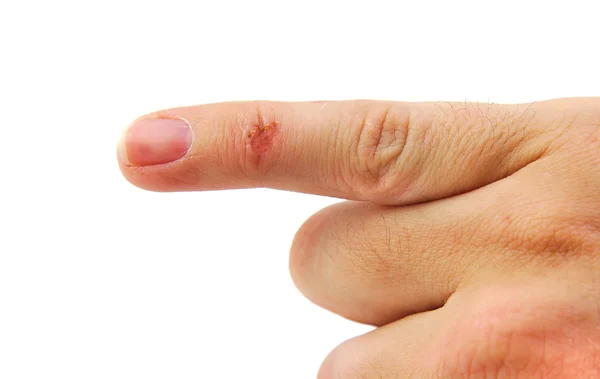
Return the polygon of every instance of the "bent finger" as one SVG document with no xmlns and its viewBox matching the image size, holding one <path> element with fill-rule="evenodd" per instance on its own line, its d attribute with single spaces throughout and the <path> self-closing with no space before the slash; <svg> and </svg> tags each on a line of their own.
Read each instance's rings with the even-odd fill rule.
<svg viewBox="0 0 600 379">
<path fill-rule="evenodd" d="M 408 317 L 384 326 L 364 335 L 349 340 L 341 344 L 330 353 L 321 365 L 317 378 L 322 379 L 353 378 L 359 379 L 428 378 L 442 377 L 438 375 L 438 360 L 442 333 L 449 317 L 443 309 Z"/>
<path fill-rule="evenodd" d="M 380 326 L 415 313 L 424 312 L 441 307 L 460 285 L 470 269 L 482 264 L 474 247 L 476 241 L 471 240 L 482 221 L 479 216 L 466 202 L 454 201 L 446 204 L 451 198 L 437 202 L 412 205 L 399 208 L 360 202 L 344 202 L 325 208 L 306 221 L 297 233 L 290 252 L 290 272 L 295 285 L 313 303 L 351 320 L 363 323 Z"/>
<path fill-rule="evenodd" d="M 361 202 L 342 202 L 321 210 L 306 221 L 297 233 L 290 251 L 290 270 L 295 284 L 306 297 L 317 305 L 352 320 L 373 325 L 383 325 L 408 315 L 440 308 L 454 292 L 463 286 L 501 276 L 509 278 L 535 265 L 537 272 L 570 262 L 566 257 L 590 256 L 595 245 L 590 243 L 583 223 L 573 220 L 571 203 L 557 202 L 561 195 L 556 184 L 545 179 L 533 165 L 510 178 L 463 195 L 430 202 L 399 207 L 393 207 Z"/>
</svg>

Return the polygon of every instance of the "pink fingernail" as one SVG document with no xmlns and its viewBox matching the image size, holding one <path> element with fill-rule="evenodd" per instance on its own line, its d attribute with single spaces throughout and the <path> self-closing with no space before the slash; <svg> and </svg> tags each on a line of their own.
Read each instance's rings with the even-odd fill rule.
<svg viewBox="0 0 600 379">
<path fill-rule="evenodd" d="M 151 118 L 138 120 L 127 129 L 121 139 L 119 146 L 119 153 L 124 163 L 132 165 L 143 166 L 155 165 L 168 163 L 179 159 L 186 155 L 190 148 L 192 143 L 192 132 L 190 126 L 186 121 L 176 118 Z"/>
</svg>

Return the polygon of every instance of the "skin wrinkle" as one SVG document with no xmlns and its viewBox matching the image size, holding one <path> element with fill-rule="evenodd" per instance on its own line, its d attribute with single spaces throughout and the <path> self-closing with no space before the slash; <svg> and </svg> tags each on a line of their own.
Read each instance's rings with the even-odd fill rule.
<svg viewBox="0 0 600 379">
<path fill-rule="evenodd" d="M 358 138 L 357 138 L 355 150 L 355 157 L 360 158 L 363 154 L 361 153 L 363 142 L 366 138 L 364 135 L 366 129 L 368 133 L 367 125 L 368 115 L 366 111 L 364 114 L 356 113 L 358 114 L 354 117 L 359 119 L 360 121 L 357 127 L 358 128 L 357 133 Z M 358 165 L 358 169 L 364 170 L 363 162 L 359 160 Z"/>
<path fill-rule="evenodd" d="M 479 141 L 483 139 L 484 143 L 471 161 L 479 161 L 486 149 L 486 144 L 490 143 L 489 150 L 494 151 L 495 143 L 501 139 L 495 137 L 494 134 L 499 129 L 507 117 L 503 116 L 499 119 L 491 121 L 489 126 L 479 125 L 485 120 L 490 118 L 485 114 L 481 114 L 481 110 L 478 103 L 476 112 L 480 114 L 473 115 L 467 106 L 463 109 L 460 110 L 461 114 L 469 116 L 463 127 L 464 131 L 458 133 L 459 136 L 463 136 L 463 140 L 474 141 Z M 473 138 L 472 134 L 477 133 L 487 133 L 491 131 L 493 138 L 490 140 L 488 136 L 482 139 L 481 134 L 477 135 Z M 473 147 L 477 147 L 477 142 L 475 142 Z M 500 145 L 502 146 L 506 145 L 506 141 Z M 468 151 L 472 149 L 463 149 L 463 151 Z M 506 135 L 506 133 L 503 133 L 499 136 Z M 502 113 L 501 109 L 498 113 Z"/>
<path fill-rule="evenodd" d="M 384 139 L 385 143 L 379 142 L 376 148 L 382 156 L 380 159 L 383 167 L 379 169 L 380 175 L 379 174 L 380 182 L 378 186 L 384 189 L 379 191 L 383 193 L 389 192 L 386 189 L 392 185 L 385 182 L 390 175 L 390 172 L 398 163 L 403 161 L 403 156 L 410 131 L 410 111 L 401 112 L 391 106 L 386 109 L 384 118 L 382 122 L 382 131 L 383 137 L 390 136 Z M 405 174 L 401 172 L 406 170 L 400 169 L 401 174 L 396 182 L 400 184 L 404 181 L 403 177 Z M 386 121 L 391 115 L 391 122 L 387 123 Z M 394 183 L 393 178 L 389 183 Z"/>
<path fill-rule="evenodd" d="M 423 119 L 423 115 L 415 114 L 415 110 L 409 109 L 408 114 L 411 115 L 407 118 L 410 122 L 407 126 L 405 145 L 402 152 L 403 156 L 403 162 L 397 161 L 395 167 L 397 169 L 404 165 L 408 167 L 412 167 L 412 172 L 405 174 L 407 184 L 403 191 L 409 194 L 414 187 L 425 187 L 427 183 L 434 183 L 436 182 L 428 179 L 428 173 L 424 170 L 435 151 L 429 147 L 435 146 L 434 142 L 436 138 L 434 135 L 433 121 L 430 125 L 428 119 Z M 414 145 L 418 148 L 409 148 Z M 442 133 L 440 138 L 445 138 Z M 421 183 L 412 183 L 416 181 Z"/>
<path fill-rule="evenodd" d="M 514 128 L 513 137 L 516 141 L 516 147 L 513 152 L 503 159 L 506 165 L 511 165 L 515 164 L 514 161 L 518 161 L 527 162 L 527 159 L 524 159 L 523 154 L 523 147 L 527 145 L 528 139 L 525 131 L 531 128 L 539 127 L 539 121 L 537 121 L 537 112 L 531 108 L 537 103 L 533 102 L 528 106 L 518 120 L 518 126 Z M 537 153 L 530 153 L 532 154 L 529 159 L 529 163 L 524 164 L 514 172 L 517 172 L 527 166 L 543 157 L 550 145 L 549 143 L 538 149 Z M 528 111 L 531 115 L 530 119 L 526 119 Z M 520 134 L 520 138 L 517 140 L 516 134 Z M 511 173 L 507 173 L 507 175 L 511 175 Z M 515 155 L 518 159 L 515 159 Z"/>
<path fill-rule="evenodd" d="M 362 192 L 375 196 L 380 190 L 381 183 L 385 183 L 386 173 L 389 169 L 393 160 L 399 155 L 398 148 L 394 146 L 399 127 L 396 122 L 396 118 L 395 113 L 389 105 L 381 106 L 375 103 L 367 107 L 363 105 L 359 107 L 355 112 L 354 120 L 358 119 L 361 121 L 356 128 L 357 132 L 355 155 L 357 162 L 356 171 L 353 175 L 361 184 Z M 395 149 L 390 151 L 391 147 Z"/>
<path fill-rule="evenodd" d="M 357 141 L 356 144 L 356 150 L 354 158 L 356 161 L 356 167 L 357 171 L 350 174 L 354 176 L 360 181 L 361 190 L 365 193 L 369 193 L 370 189 L 368 184 L 369 178 L 362 173 L 366 172 L 370 174 L 368 167 L 365 167 L 365 162 L 362 158 L 363 154 L 361 152 L 361 146 L 366 137 L 363 136 L 365 132 L 366 126 L 368 120 L 368 116 L 366 112 L 362 115 L 357 115 L 357 117 L 360 117 L 360 121 Z"/>
<path fill-rule="evenodd" d="M 512 262 L 521 267 L 529 267 L 545 262 L 545 265 L 560 261 L 565 258 L 565 254 L 572 254 L 572 252 L 577 250 L 580 243 L 576 240 L 565 245 L 571 230 L 577 230 L 577 228 L 567 229 L 559 227 L 548 232 L 548 228 L 543 222 L 528 220 L 524 226 L 522 222 L 515 223 L 515 219 L 511 219 L 510 225 L 505 226 L 504 229 L 497 229 L 492 233 L 479 233 L 483 236 L 490 235 L 500 236 L 494 240 L 486 239 L 479 242 L 476 248 L 484 253 L 487 245 L 487 254 L 491 257 L 498 255 L 503 266 Z M 492 228 L 496 225 L 502 225 L 497 223 L 492 223 Z M 491 254 L 497 250 L 500 254 Z M 535 240 L 530 236 L 536 236 Z M 557 257 L 556 253 L 560 253 Z M 537 231 L 542 230 L 542 233 Z M 540 235 L 545 237 L 540 238 Z"/>
<path fill-rule="evenodd" d="M 247 147 L 242 138 L 244 125 L 248 125 L 248 115 L 245 113 L 242 114 L 228 115 L 220 115 L 218 122 L 218 140 L 208 142 L 217 146 L 221 140 L 225 150 L 218 151 L 216 155 L 220 158 L 226 171 L 235 175 L 235 173 L 249 173 L 246 157 L 247 155 Z M 233 133 L 227 133 L 228 127 L 236 131 Z"/>
<path fill-rule="evenodd" d="M 380 117 L 382 118 L 379 123 L 376 119 L 373 128 L 371 128 L 371 133 L 374 136 L 371 136 L 375 141 L 373 150 L 370 156 L 371 161 L 375 162 L 376 157 L 377 153 L 381 151 L 382 147 L 381 143 L 384 132 L 386 128 L 386 123 L 390 110 L 389 106 L 383 110 L 383 115 Z M 375 170 L 376 174 L 379 170 Z"/>
<path fill-rule="evenodd" d="M 345 167 L 344 162 L 351 162 L 351 152 L 354 148 L 344 149 L 343 143 L 348 140 L 347 134 L 351 132 L 351 128 L 344 128 L 343 126 L 345 114 L 338 116 L 332 132 L 334 144 L 335 149 L 335 153 L 331 159 L 331 167 L 339 168 L 331 172 L 334 178 L 337 186 L 344 189 L 350 193 L 354 192 L 353 187 L 346 177 L 345 172 L 349 172 L 351 168 Z M 336 157 L 341 157 L 346 159 L 336 159 Z M 331 146 L 330 142 L 327 146 Z M 348 152 L 348 156 L 344 154 Z"/>
<path fill-rule="evenodd" d="M 306 142 L 308 132 L 303 132 L 302 128 L 298 127 L 297 116 L 297 112 L 291 112 L 287 113 L 273 109 L 275 123 L 279 120 L 278 132 L 273 141 L 273 149 L 278 156 L 279 164 L 272 164 L 269 174 L 272 177 L 279 177 L 292 176 L 296 173 L 301 172 L 301 168 L 300 161 L 293 158 L 300 155 L 307 145 Z M 284 145 L 288 146 L 285 152 L 281 150 Z M 281 164 L 281 161 L 285 161 L 285 164 Z M 285 126 L 285 132 L 282 131 Z M 326 183 L 321 180 L 320 183 Z"/>
<path fill-rule="evenodd" d="M 473 162 L 480 161 L 482 156 L 496 156 L 488 151 L 502 150 L 515 151 L 526 139 L 524 130 L 526 129 L 524 123 L 530 124 L 537 113 L 530 108 L 536 103 L 531 104 L 517 117 L 518 107 L 510 112 L 508 107 L 500 106 L 493 116 L 489 115 L 496 106 L 495 104 L 489 104 L 485 110 L 478 104 L 465 104 L 465 108 L 455 108 L 451 103 L 452 117 L 443 110 L 446 119 L 437 121 L 446 126 L 431 126 L 435 130 L 442 130 L 441 138 L 447 140 L 444 131 L 450 131 L 455 129 L 457 125 L 462 125 L 462 129 L 453 135 L 458 135 L 464 142 L 477 141 L 483 141 L 483 143 L 474 143 L 476 154 L 473 154 L 473 149 L 464 147 L 458 149 L 474 155 L 469 160 Z M 498 167 L 506 167 L 508 162 L 512 161 L 511 154 L 507 154 Z M 499 180 L 520 168 L 518 166 L 515 170 L 506 171 L 500 175 Z M 442 156 L 451 153 L 441 151 Z M 462 122 L 458 119 L 457 114 L 462 118 Z M 483 167 L 490 165 L 482 163 Z M 482 133 L 487 134 L 483 139 Z M 445 146 L 452 146 L 448 142 Z M 517 138 L 519 131 L 521 136 Z"/>
<path fill-rule="evenodd" d="M 286 138 L 296 142 L 291 144 L 290 145 L 289 151 L 288 155 L 294 157 L 299 155 L 299 150 L 303 148 L 305 145 L 303 138 L 305 139 L 307 135 L 301 136 L 299 132 L 300 131 L 299 124 L 297 119 L 299 115 L 295 111 L 292 115 L 292 119 L 290 123 L 291 127 Z M 290 173 L 301 172 L 301 168 L 299 160 L 290 159 L 286 159 L 288 167 L 287 171 Z M 276 166 L 280 169 L 273 173 L 273 175 L 278 176 L 282 174 L 281 170 L 287 166 Z M 280 116 L 281 121 L 281 125 L 285 125 L 284 115 Z M 309 146 L 313 146 L 310 143 Z"/>
<path fill-rule="evenodd" d="M 224 140 L 233 144 L 233 151 L 236 157 L 231 161 L 237 161 L 237 167 L 233 168 L 235 171 L 240 170 L 242 174 L 246 175 L 250 178 L 256 178 L 255 169 L 250 167 L 250 160 L 248 157 L 250 156 L 249 147 L 245 140 L 245 136 L 249 133 L 246 132 L 246 126 L 252 124 L 252 117 L 246 112 L 242 114 L 238 113 L 224 117 L 222 126 L 218 129 L 218 133 L 222 134 Z M 230 128 L 234 131 L 229 137 L 226 132 L 224 132 Z M 258 110 L 257 105 L 253 106 Z M 255 117 L 261 117 L 259 115 Z"/>
<path fill-rule="evenodd" d="M 557 209 L 554 207 L 550 207 L 539 213 L 527 220 L 525 225 L 515 225 L 508 238 L 510 242 L 505 246 L 528 254 L 533 253 L 543 255 L 547 252 L 552 255 L 559 254 L 564 258 L 564 254 L 577 251 L 580 241 L 576 240 L 567 242 L 564 236 L 564 232 L 578 227 L 570 224 L 575 220 L 565 214 L 562 209 Z"/>
</svg>

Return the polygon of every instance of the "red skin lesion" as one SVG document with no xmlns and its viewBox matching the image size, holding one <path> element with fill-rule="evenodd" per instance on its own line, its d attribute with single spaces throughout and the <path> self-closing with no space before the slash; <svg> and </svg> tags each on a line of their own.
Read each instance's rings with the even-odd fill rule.
<svg viewBox="0 0 600 379">
<path fill-rule="evenodd" d="M 249 143 L 251 147 L 253 152 L 257 154 L 264 154 L 272 147 L 274 139 L 279 132 L 280 127 L 278 123 L 274 122 L 269 123 L 265 125 L 262 119 L 260 119 L 258 124 L 253 125 L 252 131 L 248 134 Z"/>
</svg>

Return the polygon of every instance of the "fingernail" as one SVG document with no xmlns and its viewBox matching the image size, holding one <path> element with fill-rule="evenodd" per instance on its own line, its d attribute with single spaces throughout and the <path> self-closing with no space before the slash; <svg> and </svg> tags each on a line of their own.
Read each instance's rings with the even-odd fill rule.
<svg viewBox="0 0 600 379">
<path fill-rule="evenodd" d="M 139 120 L 129 126 L 122 136 L 118 148 L 121 159 L 125 164 L 140 166 L 145 166 L 163 164 L 175 161 L 186 155 L 189 150 L 192 143 L 192 132 L 189 124 L 185 120 L 174 118 L 150 118 Z"/>
</svg>

